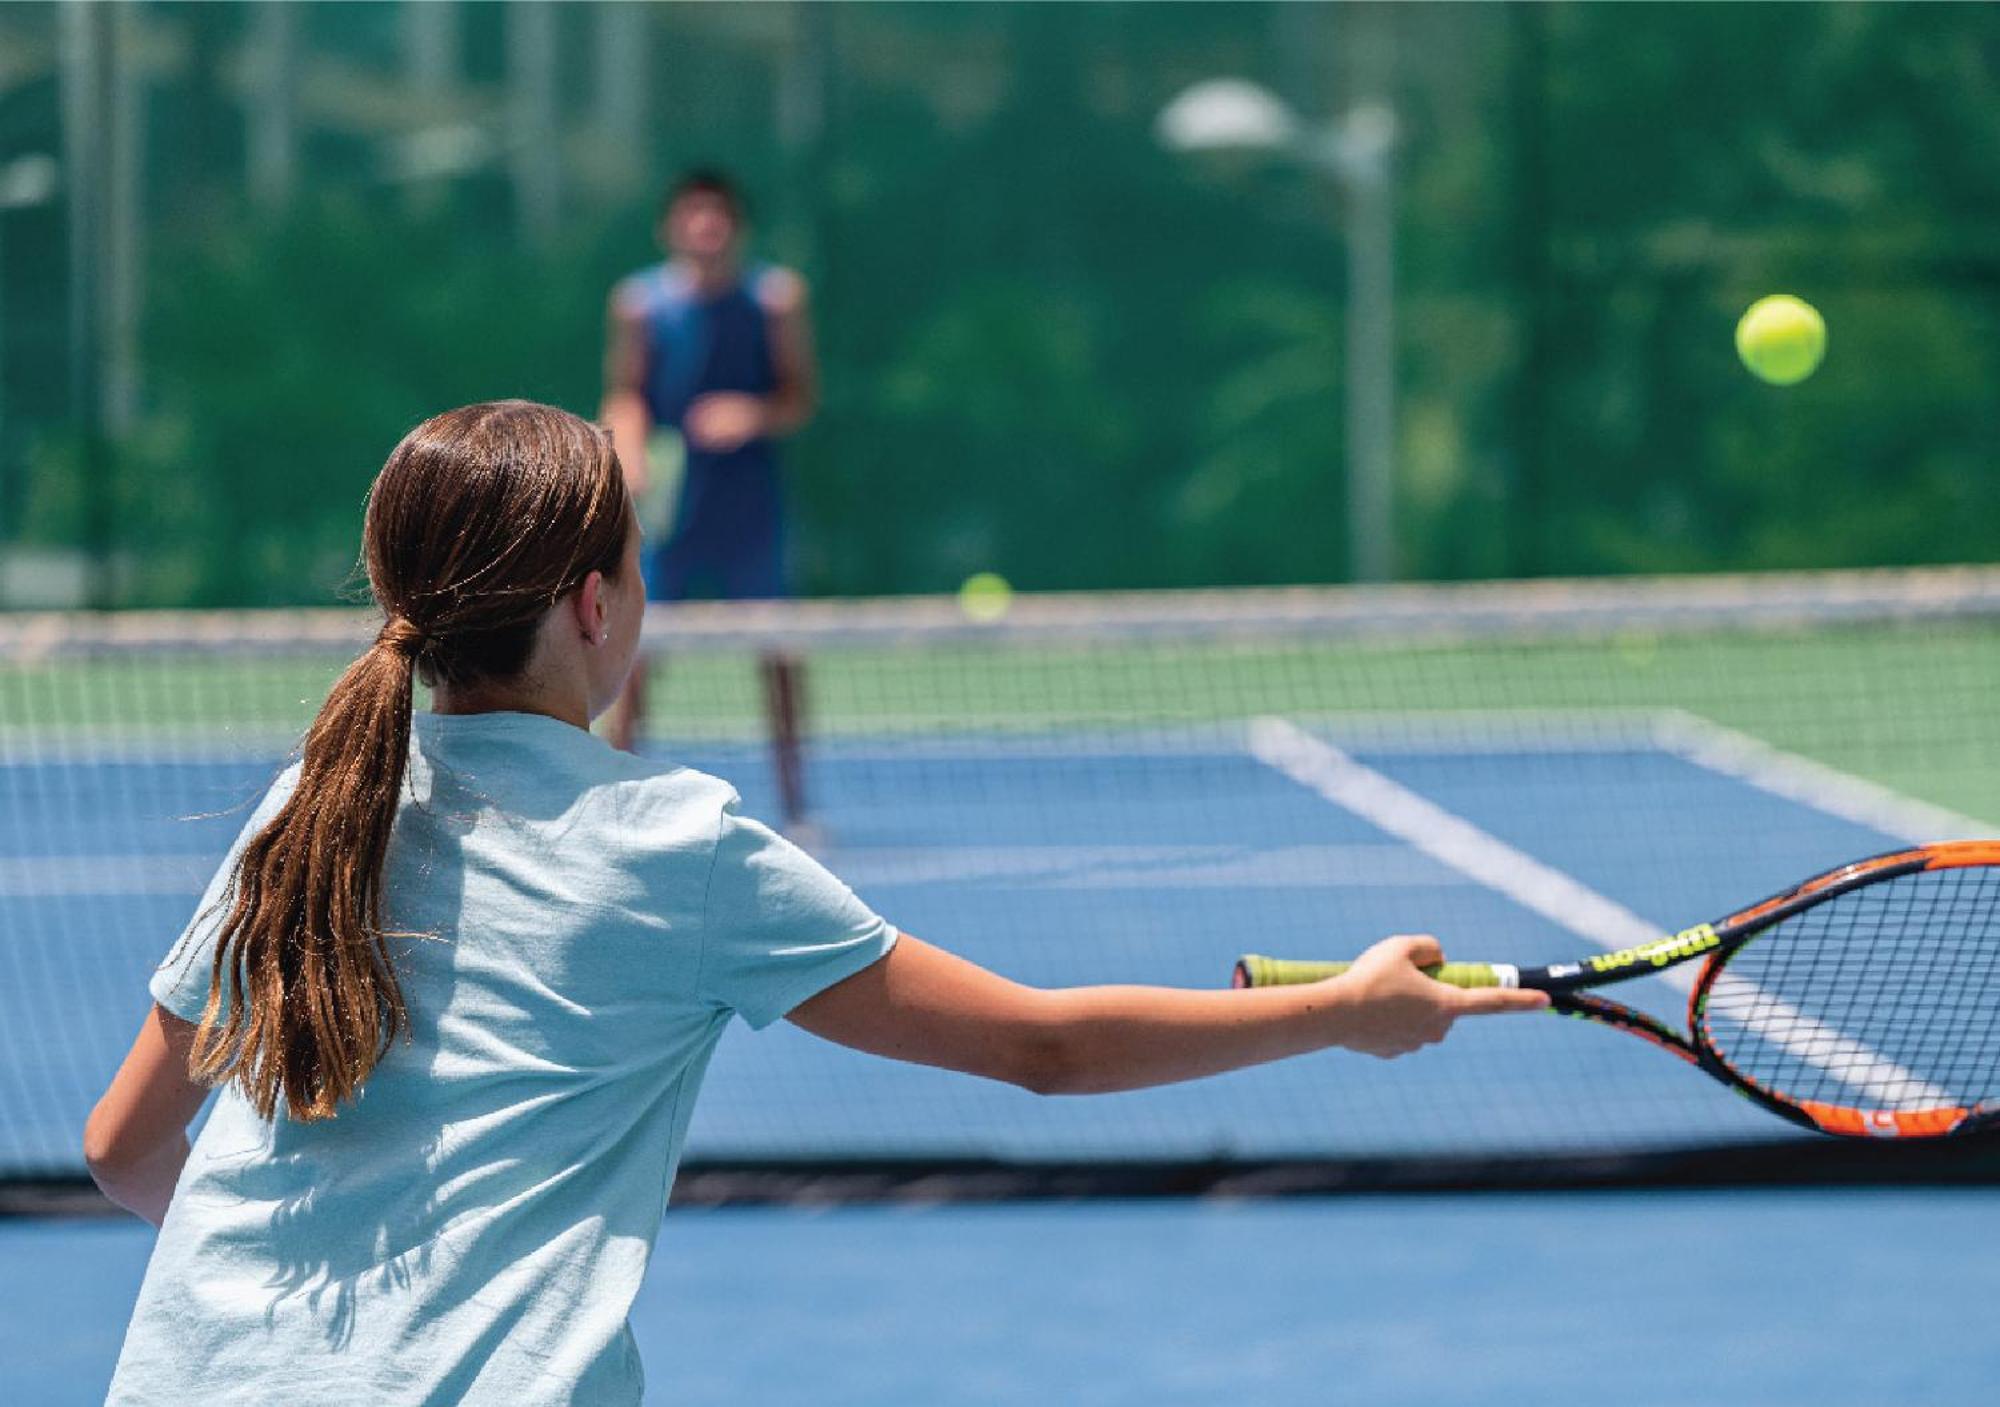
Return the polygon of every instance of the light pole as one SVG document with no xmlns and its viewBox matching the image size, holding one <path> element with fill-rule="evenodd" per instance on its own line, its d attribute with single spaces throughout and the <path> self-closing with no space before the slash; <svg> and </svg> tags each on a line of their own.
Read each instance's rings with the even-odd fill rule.
<svg viewBox="0 0 2000 1407">
<path fill-rule="evenodd" d="M 1394 576 L 1395 367 L 1393 155 L 1398 129 L 1393 110 L 1377 101 L 1359 104 L 1328 126 L 1305 125 L 1283 101 L 1259 85 L 1240 79 L 1212 79 L 1188 87 L 1160 112 L 1155 129 L 1164 146 L 1179 152 L 1246 151 L 1290 157 L 1333 177 L 1345 195 L 1347 208 L 1347 280 L 1345 426 L 1350 570 L 1355 581 L 1385 581 Z"/>
</svg>

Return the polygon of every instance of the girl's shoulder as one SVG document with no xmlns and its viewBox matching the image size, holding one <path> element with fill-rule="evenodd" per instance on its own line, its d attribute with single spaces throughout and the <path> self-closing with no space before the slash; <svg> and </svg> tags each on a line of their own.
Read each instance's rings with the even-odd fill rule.
<svg viewBox="0 0 2000 1407">
<path fill-rule="evenodd" d="M 607 748 L 614 755 L 599 789 L 607 796 L 621 824 L 707 837 L 711 843 L 721 832 L 727 818 L 741 801 L 735 788 L 723 779 L 681 763 L 636 757 Z"/>
</svg>

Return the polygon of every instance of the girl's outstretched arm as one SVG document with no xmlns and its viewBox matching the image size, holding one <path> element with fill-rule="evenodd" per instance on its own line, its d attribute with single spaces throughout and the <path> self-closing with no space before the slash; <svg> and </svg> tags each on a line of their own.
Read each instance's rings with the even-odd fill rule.
<svg viewBox="0 0 2000 1407">
<path fill-rule="evenodd" d="M 1435 938 L 1395 936 L 1372 946 L 1344 977 L 1302 986 L 1210 991 L 1144 986 L 1107 986 L 1046 990 L 1023 986 L 904 934 L 885 958 L 810 999 L 789 1014 L 793 1022 L 820 1037 L 869 1053 L 986 1076 L 1042 1093 L 1089 1093 L 1131 1089 L 1192 1079 L 1335 1046 L 1389 1058 L 1440 1040 L 1459 1016 L 1541 1009 L 1548 999 L 1539 992 L 1498 989 L 1465 990 L 1434 981 L 1418 969 L 1443 960 Z"/>
</svg>

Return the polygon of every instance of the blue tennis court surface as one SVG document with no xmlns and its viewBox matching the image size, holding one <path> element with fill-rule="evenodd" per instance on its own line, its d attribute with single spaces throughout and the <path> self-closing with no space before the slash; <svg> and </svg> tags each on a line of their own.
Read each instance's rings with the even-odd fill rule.
<svg viewBox="0 0 2000 1407">
<path fill-rule="evenodd" d="M 1985 1192 L 1716 1193 L 1364 1198 L 1259 1202 L 1098 1202 L 901 1209 L 671 1211 L 632 1317 L 654 1404 L 813 1403 L 815 1407 L 1208 1404 L 1506 1407 L 1611 1402 L 1637 1407 L 1971 1407 L 1992 1402 L 2000 1365 L 1991 1307 L 2000 1297 L 2000 1264 L 1987 1243 L 1995 1208 Z M 0 1222 L 0 1278 L 23 1289 L 0 1322 L 8 1401 L 62 1407 L 101 1402 L 152 1239 L 136 1222 Z"/>
<path fill-rule="evenodd" d="M 1344 956 L 1389 931 L 1433 931 L 1459 957 L 1544 963 L 1619 943 L 1620 922 L 1653 934 L 1712 917 L 1817 870 L 1906 840 L 1894 802 L 1860 806 L 1862 789 L 1810 769 L 1737 766 L 1676 720 L 1523 716 L 1412 724 L 1250 723 L 956 739 L 949 735 L 829 740 L 810 752 L 820 856 L 895 924 L 1032 984 L 1136 981 L 1219 986 L 1239 951 Z M 1644 1146 L 1782 1133 L 1774 1120 L 1638 1043 L 1570 1022 L 1528 1018 L 1468 1024 L 1444 1049 L 1388 1066 L 1335 1053 L 1183 1087 L 1083 1101 L 1056 1100 L 837 1051 L 785 1025 L 757 1036 L 734 1027 L 718 1053 L 690 1140 L 689 1157 L 795 1159 L 970 1156 L 1051 1160 L 1231 1158 Z M 0 871 L 0 1145 L 7 1165 L 75 1168 L 81 1121 L 146 1008 L 145 984 L 278 757 L 126 750 L 6 764 Z M 753 813 L 773 810 L 764 750 L 662 747 L 661 753 L 736 781 Z M 1610 917 L 1564 926 L 1533 885 L 1588 897 Z M 1654 982 L 1644 1004 L 1671 1013 L 1681 995 Z"/>
</svg>

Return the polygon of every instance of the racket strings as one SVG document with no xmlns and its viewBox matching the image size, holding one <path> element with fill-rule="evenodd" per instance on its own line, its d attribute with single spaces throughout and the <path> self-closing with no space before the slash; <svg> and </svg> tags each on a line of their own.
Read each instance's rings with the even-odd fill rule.
<svg viewBox="0 0 2000 1407">
<path fill-rule="evenodd" d="M 1918 872 L 1863 886 L 1782 921 L 1730 956 L 1698 1021 L 1699 1034 L 1720 1059 L 1742 1078 L 1787 1100 L 1902 1112 L 2000 1103 L 2000 868 L 1978 866 Z"/>
</svg>

